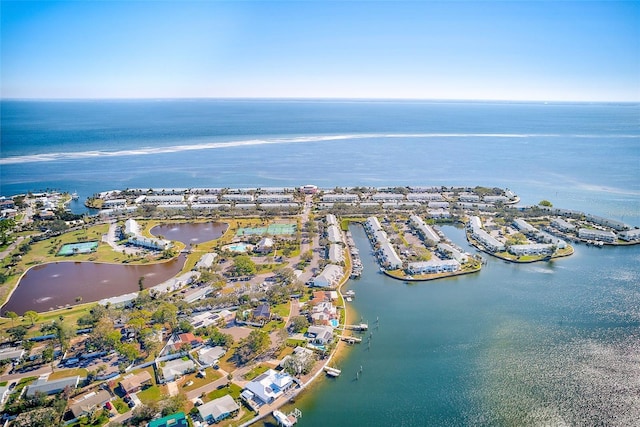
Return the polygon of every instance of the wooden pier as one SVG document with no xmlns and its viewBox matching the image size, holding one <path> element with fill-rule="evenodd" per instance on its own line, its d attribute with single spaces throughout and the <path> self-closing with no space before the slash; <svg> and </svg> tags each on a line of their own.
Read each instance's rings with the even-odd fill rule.
<svg viewBox="0 0 640 427">
<path fill-rule="evenodd" d="M 341 340 L 346 342 L 350 344 L 358 343 L 362 342 L 362 339 L 357 337 L 340 335 L 341 336 L 339 336 Z"/>
<path fill-rule="evenodd" d="M 284 414 L 284 413 L 278 410 L 274 410 L 272 414 L 276 420 L 279 426 L 287 427 L 291 427 L 297 423 L 298 419 L 302 417 L 302 412 L 298 408 L 294 408 L 292 412 L 288 414 Z"/>
<path fill-rule="evenodd" d="M 328 376 L 334 377 L 338 377 L 340 375 L 341 371 L 341 370 L 332 367 L 326 366 L 324 369 Z"/>
<path fill-rule="evenodd" d="M 361 323 L 357 325 L 345 325 L 344 329 L 345 328 L 347 330 L 364 331 L 368 330 L 368 324 L 364 323 Z"/>
</svg>

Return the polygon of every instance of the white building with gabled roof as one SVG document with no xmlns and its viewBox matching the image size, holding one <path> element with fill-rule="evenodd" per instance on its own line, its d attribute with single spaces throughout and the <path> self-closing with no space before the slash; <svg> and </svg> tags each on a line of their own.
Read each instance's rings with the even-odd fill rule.
<svg viewBox="0 0 640 427">
<path fill-rule="evenodd" d="M 344 250 L 342 246 L 338 244 L 331 244 L 329 247 L 328 255 L 329 259 L 330 262 L 334 264 L 338 264 L 344 261 Z"/>
<path fill-rule="evenodd" d="M 261 404 L 270 404 L 279 397 L 286 391 L 295 385 L 292 377 L 286 373 L 278 373 L 271 368 L 264 373 L 248 383 L 245 387 L 245 391 L 249 391 L 254 399 L 255 401 L 256 397 Z M 248 394 L 242 394 L 246 397 Z"/>
<path fill-rule="evenodd" d="M 340 243 L 343 241 L 342 236 L 342 234 L 339 228 L 335 225 L 330 225 L 327 229 L 327 237 L 330 242 L 335 243 Z"/>
<path fill-rule="evenodd" d="M 441 240 L 440 236 L 434 231 L 432 227 L 427 224 L 417 215 L 411 215 L 410 220 L 411 224 L 414 226 L 425 240 L 430 240 L 436 243 Z"/>
<path fill-rule="evenodd" d="M 343 268 L 337 265 L 333 264 L 328 264 L 318 276 L 314 278 L 313 286 L 317 287 L 328 288 L 332 288 L 336 287 L 339 283 L 344 274 Z"/>
</svg>

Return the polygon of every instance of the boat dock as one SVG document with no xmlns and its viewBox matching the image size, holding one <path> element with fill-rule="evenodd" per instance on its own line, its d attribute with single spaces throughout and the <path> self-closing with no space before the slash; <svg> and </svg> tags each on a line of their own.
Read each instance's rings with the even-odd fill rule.
<svg viewBox="0 0 640 427">
<path fill-rule="evenodd" d="M 339 336 L 341 340 L 346 342 L 350 344 L 359 343 L 363 342 L 362 341 L 362 339 L 357 337 L 340 335 L 341 336 Z"/>
<path fill-rule="evenodd" d="M 288 414 L 284 414 L 284 413 L 278 410 L 274 410 L 272 414 L 276 420 L 279 426 L 287 427 L 291 427 L 297 423 L 298 419 L 302 417 L 302 412 L 298 408 L 294 408 L 292 412 Z"/>
<path fill-rule="evenodd" d="M 327 366 L 325 366 L 324 370 L 327 374 L 329 376 L 333 377 L 337 377 L 340 375 L 341 371 L 339 369 Z"/>
<path fill-rule="evenodd" d="M 352 261 L 352 269 L 350 277 L 352 279 L 356 279 L 360 278 L 363 270 L 363 266 L 360 257 L 359 252 L 356 246 L 350 231 L 346 231 L 346 237 L 347 243 L 351 257 Z"/>
<path fill-rule="evenodd" d="M 345 325 L 344 329 L 345 328 L 347 330 L 364 331 L 368 330 L 368 324 L 364 323 L 361 323 L 357 325 Z"/>
</svg>

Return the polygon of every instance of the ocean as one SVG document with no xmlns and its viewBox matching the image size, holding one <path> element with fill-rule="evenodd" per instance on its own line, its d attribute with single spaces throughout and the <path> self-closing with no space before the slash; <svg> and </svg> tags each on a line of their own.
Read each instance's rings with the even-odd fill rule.
<svg viewBox="0 0 640 427">
<path fill-rule="evenodd" d="M 80 201 L 70 206 L 76 213 L 85 211 L 81 199 L 111 189 L 161 187 L 275 187 L 314 184 L 321 187 L 410 185 L 485 186 L 508 187 L 520 196 L 523 204 L 535 204 L 545 198 L 558 207 L 582 210 L 640 226 L 640 104 L 294 100 L 133 100 L 129 101 L 1 101 L 0 195 L 10 195 L 47 189 L 79 192 Z M 362 280 L 348 284 L 358 293 L 352 307 L 369 322 L 381 318 L 370 348 L 356 345 L 341 363 L 343 375 L 335 381 L 322 380 L 297 403 L 305 415 L 300 425 L 452 425 L 636 425 L 640 412 L 640 247 L 596 248 L 578 245 L 573 257 L 545 263 L 518 266 L 491 259 L 480 274 L 409 286 L 377 274 L 364 235 L 355 227 L 356 242 L 364 255 L 365 271 Z M 461 230 L 444 226 L 444 232 L 461 245 L 466 245 Z M 361 365 L 364 372 L 358 381 L 353 378 Z"/>
</svg>

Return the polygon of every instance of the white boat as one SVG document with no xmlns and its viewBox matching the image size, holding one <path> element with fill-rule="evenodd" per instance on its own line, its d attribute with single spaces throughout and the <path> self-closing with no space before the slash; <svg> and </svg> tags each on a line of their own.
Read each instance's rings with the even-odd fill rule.
<svg viewBox="0 0 640 427">
<path fill-rule="evenodd" d="M 77 192 L 73 192 L 71 195 L 72 200 L 78 200 L 79 196 Z"/>
</svg>

